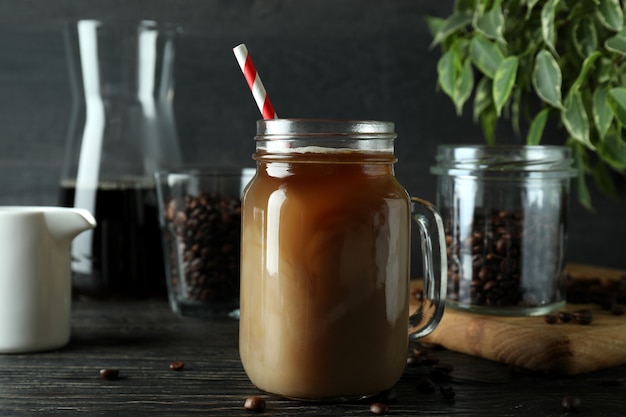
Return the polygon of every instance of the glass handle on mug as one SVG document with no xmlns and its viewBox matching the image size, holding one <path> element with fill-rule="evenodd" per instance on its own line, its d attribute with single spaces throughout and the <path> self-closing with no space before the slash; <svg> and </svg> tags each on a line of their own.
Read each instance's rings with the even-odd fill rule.
<svg viewBox="0 0 626 417">
<path fill-rule="evenodd" d="M 409 330 L 411 339 L 421 338 L 431 333 L 439 323 L 444 311 L 447 283 L 447 260 L 445 238 L 442 219 L 435 207 L 427 201 L 411 196 L 411 215 L 418 225 L 420 230 L 421 244 L 423 256 L 423 269 L 424 285 L 422 302 L 415 313 L 409 317 Z"/>
</svg>

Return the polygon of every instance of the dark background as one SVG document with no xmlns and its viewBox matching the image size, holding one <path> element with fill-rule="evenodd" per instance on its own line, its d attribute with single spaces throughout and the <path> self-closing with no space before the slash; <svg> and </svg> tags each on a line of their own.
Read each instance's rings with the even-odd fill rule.
<svg viewBox="0 0 626 417">
<path fill-rule="evenodd" d="M 184 30 L 177 49 L 175 110 L 183 155 L 189 163 L 251 165 L 255 121 L 260 116 L 230 49 L 241 42 L 247 44 L 280 117 L 374 118 L 395 121 L 398 134 L 396 174 L 411 194 L 435 201 L 435 179 L 429 172 L 438 143 L 483 143 L 480 128 L 472 122 L 468 105 L 464 117 L 457 118 L 453 105 L 436 87 L 437 51 L 429 51 L 430 38 L 424 16 L 449 14 L 453 0 L 340 0 L 252 0 L 0 0 L 0 204 L 55 204 L 72 104 L 63 34 L 66 23 L 81 18 L 153 19 L 177 22 Z M 568 261 L 626 268 L 626 185 L 622 178 L 618 184 L 619 199 L 613 201 L 592 190 L 596 213 L 585 211 L 572 195 L 569 229 Z M 518 142 L 503 124 L 498 131 L 499 142 Z M 562 138 L 556 133 L 551 141 L 559 144 Z"/>
</svg>

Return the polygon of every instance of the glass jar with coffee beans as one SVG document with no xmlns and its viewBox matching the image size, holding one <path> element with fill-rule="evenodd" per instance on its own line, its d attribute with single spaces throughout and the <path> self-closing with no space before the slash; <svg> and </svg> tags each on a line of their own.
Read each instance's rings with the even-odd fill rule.
<svg viewBox="0 0 626 417">
<path fill-rule="evenodd" d="M 436 163 L 430 171 L 438 177 L 437 205 L 443 217 L 448 257 L 448 280 L 447 305 L 453 308 L 484 314 L 520 316 L 529 315 L 541 315 L 560 309 L 565 302 L 565 277 L 563 272 L 570 180 L 576 174 L 568 148 L 557 146 L 467 146 L 443 145 L 438 148 Z"/>
<path fill-rule="evenodd" d="M 219 168 L 208 168 L 173 172 L 159 172 L 155 174 L 156 179 L 169 299 L 172 310 L 186 316 L 210 317 L 215 316 L 238 316 L 239 298 L 241 214 L 241 192 L 253 174 L 255 169 Z"/>
</svg>

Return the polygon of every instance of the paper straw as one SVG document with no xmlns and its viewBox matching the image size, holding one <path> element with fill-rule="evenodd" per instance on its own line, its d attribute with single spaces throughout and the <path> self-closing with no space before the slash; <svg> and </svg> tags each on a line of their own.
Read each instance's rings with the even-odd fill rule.
<svg viewBox="0 0 626 417">
<path fill-rule="evenodd" d="M 273 107 L 255 67 L 246 47 L 245 44 L 241 44 L 232 49 L 241 69 L 258 107 L 264 119 L 273 119 L 278 117 Z"/>
</svg>

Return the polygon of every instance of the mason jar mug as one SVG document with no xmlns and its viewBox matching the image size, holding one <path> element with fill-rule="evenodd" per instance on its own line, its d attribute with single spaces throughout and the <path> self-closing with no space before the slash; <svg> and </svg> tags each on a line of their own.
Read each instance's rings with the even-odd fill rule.
<svg viewBox="0 0 626 417">
<path fill-rule="evenodd" d="M 242 208 L 240 354 L 247 375 L 258 388 L 271 393 L 302 400 L 332 400 L 368 397 L 390 388 L 398 381 L 405 367 L 409 333 L 421 337 L 431 332 L 440 320 L 445 296 L 445 256 L 441 220 L 432 205 L 416 198 L 411 199 L 394 176 L 393 165 L 396 160 L 393 152 L 394 124 L 390 122 L 295 119 L 274 119 L 257 122 L 256 151 L 257 172 L 243 193 Z M 410 225 L 412 212 L 422 233 L 425 262 L 425 300 L 417 313 L 409 317 L 409 291 Z"/>
</svg>

